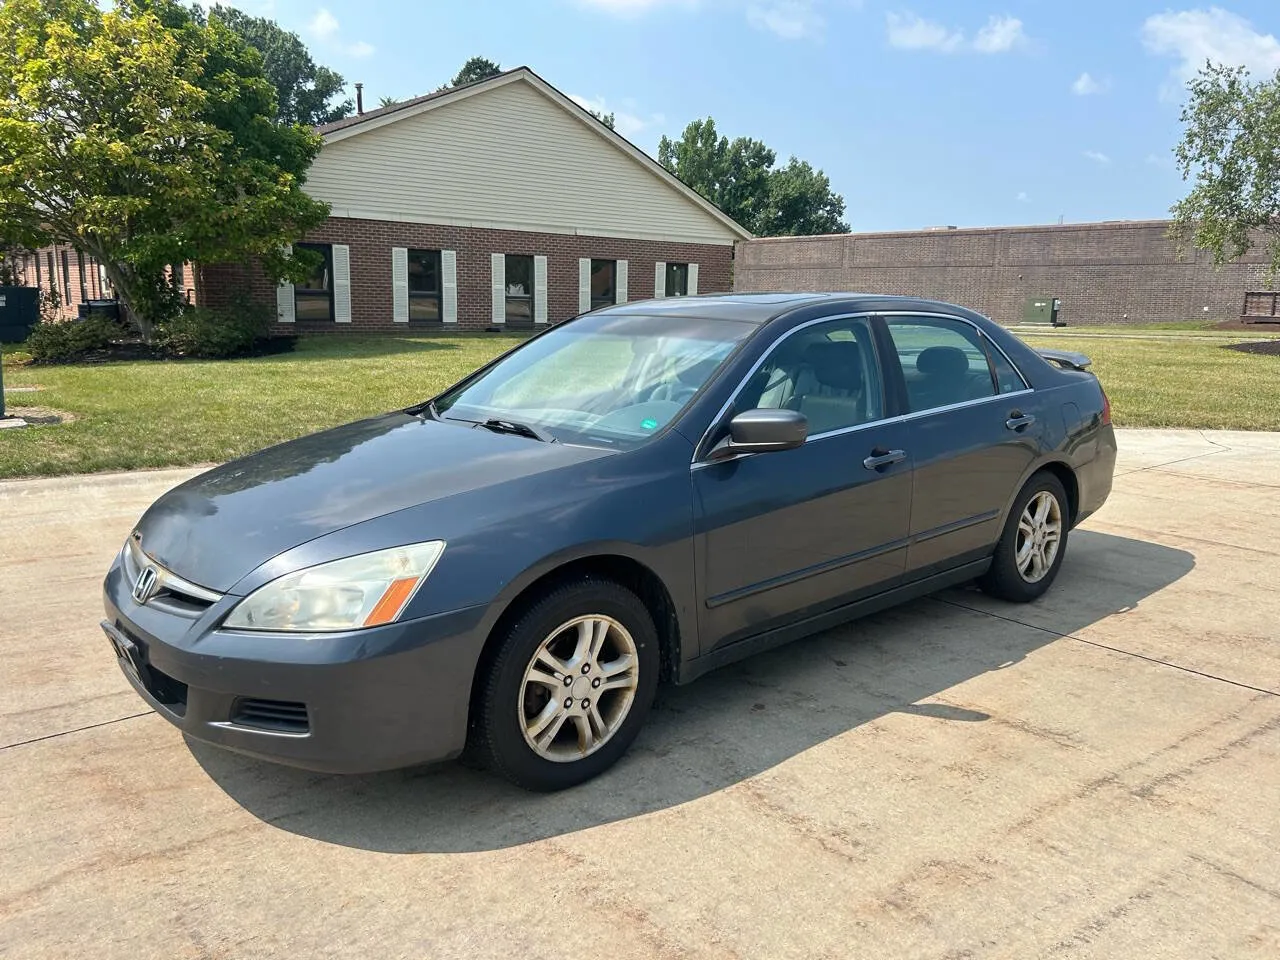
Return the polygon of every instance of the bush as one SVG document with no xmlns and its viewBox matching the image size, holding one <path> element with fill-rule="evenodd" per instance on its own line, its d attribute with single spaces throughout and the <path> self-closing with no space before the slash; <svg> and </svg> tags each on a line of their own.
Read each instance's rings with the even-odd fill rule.
<svg viewBox="0 0 1280 960">
<path fill-rule="evenodd" d="M 70 362 L 89 352 L 106 348 L 112 340 L 120 335 L 120 327 L 113 321 L 103 317 L 91 317 L 85 320 L 67 321 L 42 320 L 34 326 L 28 339 L 25 348 L 37 362 L 54 363 Z"/>
<path fill-rule="evenodd" d="M 270 309 L 247 301 L 240 301 L 225 309 L 195 307 L 187 309 L 164 323 L 157 335 L 160 344 L 173 354 L 180 356 L 206 358 L 227 358 L 251 353 L 257 345 L 268 337 L 273 317 Z"/>
</svg>

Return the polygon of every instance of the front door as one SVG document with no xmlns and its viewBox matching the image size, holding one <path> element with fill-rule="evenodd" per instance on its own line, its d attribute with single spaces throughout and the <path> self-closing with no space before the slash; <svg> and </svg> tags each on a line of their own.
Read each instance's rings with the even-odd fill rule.
<svg viewBox="0 0 1280 960">
<path fill-rule="evenodd" d="M 809 439 L 800 448 L 693 465 L 702 648 L 708 650 L 894 586 L 903 576 L 910 519 L 912 459 L 907 441 L 909 424 L 885 421 L 884 382 L 868 318 L 852 317 L 801 326 L 783 338 L 742 388 L 724 419 L 751 408 L 788 408 L 804 413 L 809 425 Z"/>
<path fill-rule="evenodd" d="M 1021 479 L 1037 457 L 1045 424 L 1036 397 L 1005 357 L 974 325 L 957 318 L 900 315 L 885 317 L 900 362 L 910 414 L 908 443 L 914 456 L 913 507 L 907 563 L 907 577 L 925 576 L 987 554 L 1000 536 L 1004 510 Z"/>
</svg>

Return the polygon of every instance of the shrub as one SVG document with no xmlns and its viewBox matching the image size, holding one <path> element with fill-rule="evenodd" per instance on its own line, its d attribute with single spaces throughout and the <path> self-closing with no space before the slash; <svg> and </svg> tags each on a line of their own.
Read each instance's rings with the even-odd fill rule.
<svg viewBox="0 0 1280 960">
<path fill-rule="evenodd" d="M 273 316 L 269 308 L 242 300 L 224 309 L 215 309 L 199 307 L 189 308 L 166 322 L 158 332 L 158 340 L 169 352 L 180 356 L 206 358 L 227 358 L 247 354 L 268 337 Z"/>
<path fill-rule="evenodd" d="M 58 321 L 42 320 L 34 326 L 26 342 L 25 348 L 37 362 L 54 363 L 70 362 L 89 352 L 106 348 L 121 332 L 115 321 L 102 317 L 91 317 L 85 320 L 71 321 Z"/>
</svg>

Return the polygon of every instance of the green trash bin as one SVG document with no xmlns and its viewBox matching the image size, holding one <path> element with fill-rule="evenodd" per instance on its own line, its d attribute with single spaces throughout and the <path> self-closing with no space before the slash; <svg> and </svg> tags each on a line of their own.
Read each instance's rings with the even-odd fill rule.
<svg viewBox="0 0 1280 960">
<path fill-rule="evenodd" d="M 0 286 L 0 342 L 17 343 L 24 341 L 39 318 L 38 307 L 38 290 L 33 287 L 20 287 Z"/>
</svg>

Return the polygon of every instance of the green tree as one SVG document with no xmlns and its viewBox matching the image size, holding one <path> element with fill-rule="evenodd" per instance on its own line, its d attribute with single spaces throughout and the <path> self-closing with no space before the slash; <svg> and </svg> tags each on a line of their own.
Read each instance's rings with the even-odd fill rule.
<svg viewBox="0 0 1280 960">
<path fill-rule="evenodd" d="M 379 98 L 379 106 L 383 108 L 394 106 L 400 102 L 398 99 L 388 96 L 384 96 Z"/>
<path fill-rule="evenodd" d="M 742 137 L 731 140 L 718 134 L 713 118 L 691 121 L 678 141 L 663 136 L 659 145 L 659 163 L 755 234 L 766 236 L 848 232 L 849 226 L 841 219 L 845 206 L 841 196 L 832 192 L 826 174 L 793 157 L 785 167 L 775 169 L 776 153 L 759 140 Z"/>
<path fill-rule="evenodd" d="M 234 8 L 214 5 L 208 15 L 218 18 L 261 54 L 266 77 L 276 89 L 278 118 L 281 122 L 318 125 L 335 121 L 351 114 L 353 107 L 352 99 L 341 98 L 345 85 L 344 78 L 333 70 L 316 64 L 298 35 L 282 28 L 270 19 L 252 16 Z M 203 18 L 199 7 L 193 7 L 191 12 L 199 23 Z"/>
<path fill-rule="evenodd" d="M 587 108 L 590 114 L 611 130 L 616 130 L 615 123 L 615 116 L 613 112 L 604 113 L 604 111 Z"/>
<path fill-rule="evenodd" d="M 308 166 L 319 151 L 321 139 L 305 127 L 278 123 L 274 88 L 263 74 L 260 56 L 216 16 L 203 23 L 171 0 L 119 0 L 107 11 L 90 0 L 5 0 L 0 10 L 0 148 L 0 221 L 14 241 L 30 247 L 65 241 L 101 263 L 128 316 L 146 339 L 177 306 L 177 294 L 164 275 L 167 264 L 259 258 L 270 277 L 302 277 L 307 258 L 286 256 L 282 247 L 324 220 L 329 210 L 300 190 Z"/>
<path fill-rule="evenodd" d="M 455 87 L 487 79 L 502 72 L 500 64 L 480 56 L 473 56 L 465 62 L 448 86 Z"/>
<path fill-rule="evenodd" d="M 1184 180 L 1195 180 L 1190 193 L 1173 207 L 1175 235 L 1182 241 L 1210 251 L 1215 264 L 1220 265 L 1247 253 L 1256 242 L 1265 244 L 1270 258 L 1269 278 L 1280 272 L 1280 70 L 1271 78 L 1252 82 L 1245 69 L 1209 64 L 1188 85 L 1190 95 L 1180 117 L 1186 128 L 1175 153 Z"/>
</svg>

